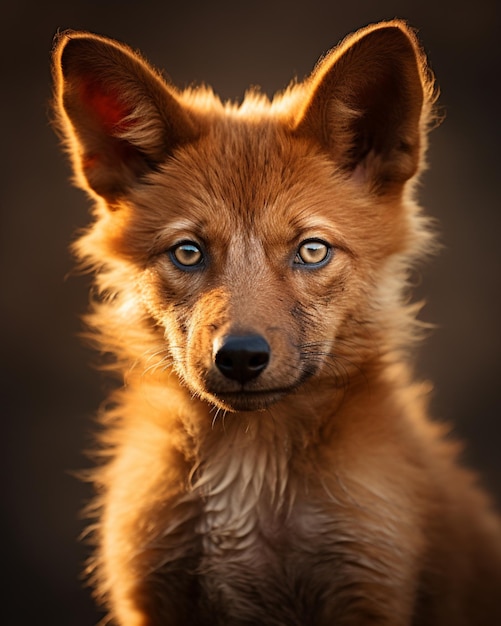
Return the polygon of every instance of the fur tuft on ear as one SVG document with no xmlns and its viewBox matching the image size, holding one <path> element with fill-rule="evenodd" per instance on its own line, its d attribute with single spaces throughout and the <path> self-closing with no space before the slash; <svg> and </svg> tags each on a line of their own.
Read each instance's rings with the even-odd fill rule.
<svg viewBox="0 0 501 626">
<path fill-rule="evenodd" d="M 378 190 L 383 191 L 388 187 L 405 182 L 418 171 L 423 156 L 426 132 L 434 97 L 433 82 L 427 69 L 425 59 L 414 34 L 403 22 L 397 20 L 369 26 L 350 36 L 320 61 L 306 85 L 308 96 L 296 120 L 296 133 L 313 137 L 323 146 L 342 169 L 359 172 Z"/>
<path fill-rule="evenodd" d="M 112 203 L 140 178 L 163 160 L 179 145 L 196 139 L 198 132 L 195 120 L 180 104 L 175 89 L 169 85 L 143 60 L 125 46 L 93 34 L 68 31 L 59 36 L 54 51 L 54 73 L 56 88 L 56 105 L 62 129 L 72 152 L 75 169 L 83 185 Z"/>
</svg>

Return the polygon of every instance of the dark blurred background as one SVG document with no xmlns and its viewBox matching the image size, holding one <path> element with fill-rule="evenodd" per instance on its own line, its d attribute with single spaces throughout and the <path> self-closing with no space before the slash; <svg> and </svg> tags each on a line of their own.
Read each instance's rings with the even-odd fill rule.
<svg viewBox="0 0 501 626">
<path fill-rule="evenodd" d="M 439 82 L 447 120 L 431 135 L 430 170 L 424 177 L 421 199 L 428 211 L 439 219 L 444 248 L 439 257 L 423 269 L 417 291 L 429 301 L 422 318 L 439 325 L 421 351 L 417 369 L 436 383 L 432 407 L 437 418 L 455 421 L 456 432 L 468 441 L 465 458 L 482 473 L 485 483 L 501 502 L 500 349 L 501 295 L 499 131 L 500 26 L 497 1 L 455 2 L 430 0 L 321 2 L 317 0 L 233 2 L 68 1 L 47 3 L 24 0 L 2 2 L 0 25 L 2 106 L 0 207 L 1 211 L 2 390 L 3 465 L 2 566 L 9 588 L 0 620 L 7 626 L 91 626 L 101 618 L 79 578 L 87 548 L 77 539 L 83 528 L 80 512 L 91 491 L 72 474 L 89 464 L 82 451 L 90 446 L 93 413 L 103 398 L 108 384 L 91 366 L 96 357 L 78 340 L 79 316 L 87 307 L 88 278 L 71 275 L 72 261 L 67 249 L 76 230 L 86 224 L 89 200 L 68 182 L 70 171 L 49 123 L 50 78 L 49 55 L 53 34 L 60 28 L 86 29 L 120 39 L 141 50 L 156 65 L 164 69 L 179 86 L 206 81 L 224 98 L 240 99 L 247 85 L 258 84 L 269 94 L 286 86 L 290 79 L 307 75 L 319 57 L 349 32 L 368 23 L 398 16 L 417 28 Z"/>
</svg>

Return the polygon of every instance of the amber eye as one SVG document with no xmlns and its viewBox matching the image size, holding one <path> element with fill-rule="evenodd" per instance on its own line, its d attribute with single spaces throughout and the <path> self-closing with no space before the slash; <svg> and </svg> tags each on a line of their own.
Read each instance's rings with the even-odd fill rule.
<svg viewBox="0 0 501 626">
<path fill-rule="evenodd" d="M 320 266 L 326 263 L 330 259 L 332 252 L 331 246 L 323 241 L 318 239 L 311 239 L 303 242 L 298 249 L 293 263 L 297 265 L 314 266 Z"/>
<path fill-rule="evenodd" d="M 185 241 L 180 243 L 179 243 L 172 247 L 169 252 L 170 257 L 174 264 L 181 269 L 198 269 L 204 264 L 204 256 L 200 247 L 197 243 L 189 241 Z"/>
</svg>

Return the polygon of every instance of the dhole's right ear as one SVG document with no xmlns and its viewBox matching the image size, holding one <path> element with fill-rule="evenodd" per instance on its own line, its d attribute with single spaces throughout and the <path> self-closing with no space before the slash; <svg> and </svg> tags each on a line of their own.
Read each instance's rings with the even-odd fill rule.
<svg viewBox="0 0 501 626">
<path fill-rule="evenodd" d="M 92 34 L 68 31 L 59 36 L 54 49 L 53 63 L 56 92 L 56 108 L 61 127 L 72 153 L 74 167 L 81 183 L 103 198 L 111 205 L 142 176 L 162 162 L 178 145 L 194 140 L 198 134 L 196 122 L 181 105 L 174 90 L 138 55 L 124 45 Z"/>
</svg>

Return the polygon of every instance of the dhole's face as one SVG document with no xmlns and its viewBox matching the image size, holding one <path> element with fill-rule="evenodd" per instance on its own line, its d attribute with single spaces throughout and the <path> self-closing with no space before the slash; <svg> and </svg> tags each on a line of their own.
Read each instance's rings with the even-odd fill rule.
<svg viewBox="0 0 501 626">
<path fill-rule="evenodd" d="M 362 222 L 356 183 L 336 176 L 333 165 L 313 145 L 290 137 L 271 125 L 262 125 L 259 132 L 242 124 L 237 134 L 214 133 L 191 148 L 181 149 L 176 158 L 150 178 L 150 183 L 130 198 L 129 210 L 120 209 L 125 216 L 116 246 L 129 256 L 133 250 L 135 265 L 140 268 L 138 281 L 140 297 L 163 333 L 166 346 L 178 374 L 192 391 L 219 407 L 232 410 L 251 410 L 264 408 L 296 388 L 308 377 L 326 375 L 342 378 L 348 366 L 341 337 L 344 320 L 352 315 L 354 306 L 362 307 L 359 273 L 368 263 L 358 248 L 357 235 L 364 243 L 364 252 L 373 263 L 383 249 L 381 234 L 361 233 L 358 224 Z"/>
<path fill-rule="evenodd" d="M 78 244 L 79 256 L 99 271 L 98 282 L 111 298 L 95 315 L 94 326 L 105 327 L 101 343 L 129 361 L 147 368 L 152 353 L 161 366 L 171 366 L 191 391 L 219 407 L 231 410 L 263 409 L 299 387 L 310 377 L 327 377 L 330 387 L 341 384 L 376 351 L 380 305 L 391 311 L 405 281 L 402 263 L 385 264 L 389 257 L 412 258 L 414 240 L 426 239 L 423 227 L 412 223 L 417 210 L 404 200 L 406 182 L 420 170 L 426 115 L 422 104 L 433 95 L 414 36 L 398 22 L 361 31 L 321 61 L 309 79 L 270 101 L 251 93 L 239 107 L 222 104 L 208 89 L 177 91 L 130 49 L 99 36 L 80 33 L 65 34 L 54 55 L 58 110 L 80 185 L 100 199 L 97 220 Z M 114 318 L 123 303 L 133 301 L 146 316 Z M 138 334 L 140 347 L 123 345 Z"/>
</svg>

